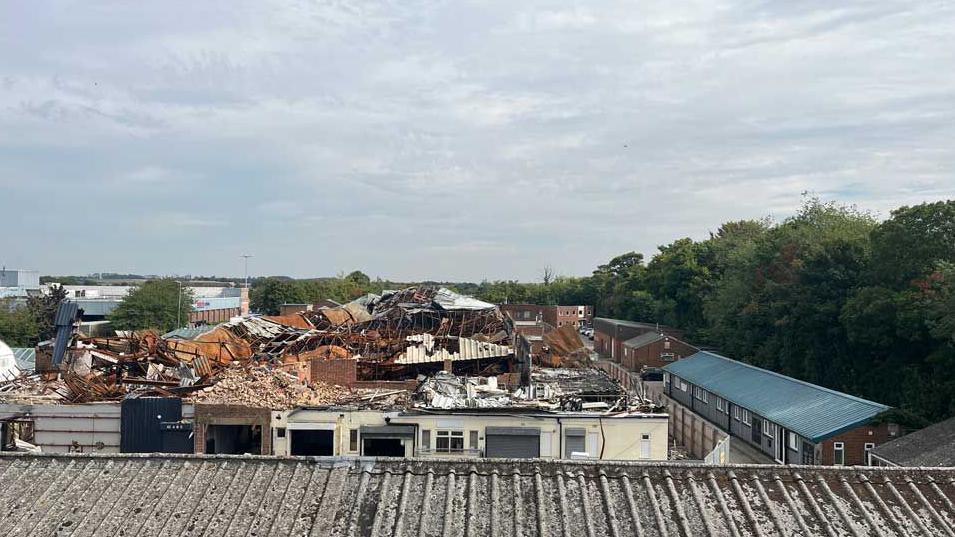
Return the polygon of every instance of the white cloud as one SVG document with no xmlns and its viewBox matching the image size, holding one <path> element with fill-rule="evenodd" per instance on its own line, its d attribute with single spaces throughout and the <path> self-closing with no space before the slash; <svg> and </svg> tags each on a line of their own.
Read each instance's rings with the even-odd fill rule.
<svg viewBox="0 0 955 537">
<path fill-rule="evenodd" d="M 253 252 L 260 272 L 318 276 L 355 268 L 392 278 L 534 278 L 547 263 L 565 274 L 584 274 L 614 254 L 633 249 L 647 253 L 682 235 L 701 237 L 725 220 L 792 213 L 805 189 L 887 214 L 894 205 L 955 196 L 955 53 L 955 6 L 946 3 L 868 2 L 774 4 L 750 0 L 679 3 L 648 1 L 446 3 L 432 0 L 297 2 L 235 1 L 226 8 L 216 3 L 168 2 L 132 7 L 92 0 L 76 11 L 51 2 L 32 2 L 27 13 L 8 8 L 11 30 L 0 37 L 0 186 L 0 211 L 15 228 L 0 237 L 0 251 L 18 253 L 18 262 L 55 273 L 107 270 L 194 273 L 236 273 L 238 252 Z M 90 243 L 91 233 L 51 233 L 51 222 L 31 208 L 39 198 L 49 213 L 76 215 L 97 240 L 125 247 L 76 251 L 56 241 Z M 163 240 L 175 240 L 178 256 L 163 255 Z"/>
</svg>

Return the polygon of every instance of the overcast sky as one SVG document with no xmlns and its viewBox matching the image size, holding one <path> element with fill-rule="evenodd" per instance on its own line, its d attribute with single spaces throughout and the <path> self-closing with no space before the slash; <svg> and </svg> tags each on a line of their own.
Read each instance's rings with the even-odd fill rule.
<svg viewBox="0 0 955 537">
<path fill-rule="evenodd" d="M 250 273 L 322 276 L 359 268 L 371 275 L 401 280 L 537 279 L 545 264 L 565 275 L 587 275 L 597 264 L 629 249 L 651 254 L 657 246 L 684 236 L 703 238 L 723 221 L 766 216 L 783 219 L 798 207 L 804 190 L 885 215 L 895 206 L 955 197 L 955 4 L 952 0 L 853 2 L 599 1 L 579 2 L 290 1 L 4 2 L 0 6 L 0 264 L 55 274 L 99 272 L 242 275 L 241 253 L 251 253 Z"/>
</svg>

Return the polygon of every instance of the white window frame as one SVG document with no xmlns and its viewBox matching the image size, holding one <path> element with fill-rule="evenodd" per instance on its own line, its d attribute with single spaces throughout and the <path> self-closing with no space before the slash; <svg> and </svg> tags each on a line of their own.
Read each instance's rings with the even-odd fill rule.
<svg viewBox="0 0 955 537">
<path fill-rule="evenodd" d="M 864 444 L 864 461 L 867 466 L 872 466 L 871 457 L 871 452 L 875 447 L 875 443 L 869 442 Z"/>
<path fill-rule="evenodd" d="M 788 447 L 792 450 L 799 451 L 798 437 L 795 433 L 790 431 L 788 434 Z"/>
<path fill-rule="evenodd" d="M 742 421 L 744 425 L 750 426 L 752 425 L 750 412 L 746 409 L 742 409 Z"/>
<path fill-rule="evenodd" d="M 460 453 L 464 452 L 465 446 L 465 431 L 456 429 L 439 429 L 434 431 L 435 445 L 434 451 L 440 453 Z M 448 448 L 442 448 L 440 445 L 442 439 L 447 440 L 448 444 Z M 460 448 L 455 448 L 451 440 L 455 440 L 460 442 Z"/>
<path fill-rule="evenodd" d="M 766 419 L 762 419 L 763 435 L 769 438 L 774 438 L 773 427 L 771 423 Z"/>
<path fill-rule="evenodd" d="M 640 454 L 640 459 L 650 459 L 652 456 L 652 450 L 651 433 L 641 433 Z"/>
<path fill-rule="evenodd" d="M 844 442 L 833 442 L 833 466 L 845 466 L 845 446 Z M 841 460 L 837 462 L 837 454 L 841 455 L 840 456 Z"/>
<path fill-rule="evenodd" d="M 736 421 L 740 421 L 741 417 L 740 416 L 740 407 L 735 405 L 733 414 Z"/>
<path fill-rule="evenodd" d="M 663 374 L 663 378 L 664 384 L 669 384 L 670 382 L 670 376 L 668 372 L 664 372 Z"/>
<path fill-rule="evenodd" d="M 724 401 L 721 397 L 717 396 L 716 401 L 716 407 L 718 411 L 724 411 Z"/>
<path fill-rule="evenodd" d="M 687 384 L 685 381 L 681 380 L 680 381 L 680 389 L 685 392 L 687 391 Z"/>
</svg>

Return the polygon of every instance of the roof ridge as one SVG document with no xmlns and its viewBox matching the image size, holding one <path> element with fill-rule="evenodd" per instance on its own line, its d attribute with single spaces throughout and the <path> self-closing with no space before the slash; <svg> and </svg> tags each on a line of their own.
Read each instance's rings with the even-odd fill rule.
<svg viewBox="0 0 955 537">
<path fill-rule="evenodd" d="M 737 360 L 722 355 L 714 352 L 702 350 L 684 359 L 690 359 L 699 354 L 705 354 L 754 370 L 765 373 L 821 391 L 844 397 L 863 403 L 871 405 L 887 410 L 891 408 L 887 405 L 828 388 L 779 373 Z"/>
</svg>

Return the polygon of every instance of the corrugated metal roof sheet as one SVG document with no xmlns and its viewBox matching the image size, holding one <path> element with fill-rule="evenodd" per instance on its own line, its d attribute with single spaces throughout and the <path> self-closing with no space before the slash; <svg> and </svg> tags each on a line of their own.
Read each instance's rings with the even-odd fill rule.
<svg viewBox="0 0 955 537">
<path fill-rule="evenodd" d="M 825 388 L 740 362 L 710 352 L 702 351 L 689 357 L 665 366 L 665 370 L 801 435 L 816 442 L 868 421 L 890 407 L 884 405 Z"/>
<path fill-rule="evenodd" d="M 649 332 L 624 341 L 623 346 L 636 349 L 648 344 L 661 340 L 665 337 L 663 334 L 656 332 Z"/>
<path fill-rule="evenodd" d="M 29 371 L 35 368 L 36 351 L 35 348 L 12 348 L 17 366 L 21 371 Z"/>
<path fill-rule="evenodd" d="M 951 418 L 906 435 L 876 447 L 872 452 L 874 456 L 890 461 L 895 464 L 905 466 L 922 466 L 951 467 L 955 466 L 955 418 Z"/>
<path fill-rule="evenodd" d="M 53 366 L 59 366 L 64 356 L 67 346 L 72 338 L 73 324 L 78 315 L 79 308 L 76 303 L 65 299 L 58 307 L 54 322 L 56 328 L 55 337 L 54 348 L 52 356 L 52 362 Z"/>
<path fill-rule="evenodd" d="M 210 326 L 194 327 L 185 327 L 176 329 L 166 333 L 161 337 L 166 338 L 177 338 L 187 340 L 191 340 L 199 336 L 216 328 L 215 324 Z"/>
<path fill-rule="evenodd" d="M 775 466 L 712 466 L 672 463 L 618 463 L 524 460 L 322 459 L 257 457 L 1 455 L 0 525 L 16 535 L 250 536 L 496 536 L 681 537 L 734 536 L 953 535 L 955 470 L 793 467 Z"/>
</svg>

